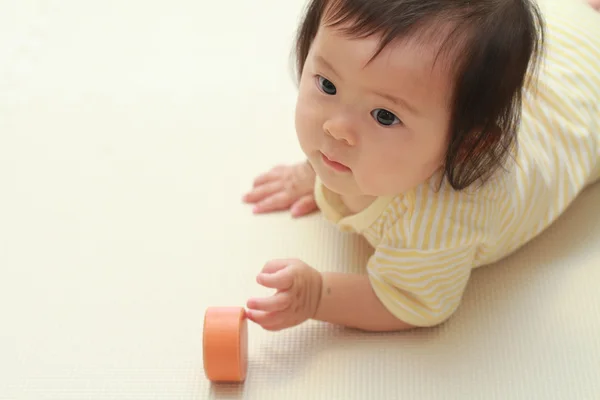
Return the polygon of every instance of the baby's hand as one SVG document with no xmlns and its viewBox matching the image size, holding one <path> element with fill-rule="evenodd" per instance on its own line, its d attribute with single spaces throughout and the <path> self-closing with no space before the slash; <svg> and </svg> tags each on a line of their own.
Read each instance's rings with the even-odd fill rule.
<svg viewBox="0 0 600 400">
<path fill-rule="evenodd" d="M 246 313 L 250 320 L 260 325 L 265 329 L 273 331 L 289 328 L 300 324 L 313 317 L 317 310 L 321 296 L 322 278 L 319 272 L 302 261 L 292 259 L 290 260 L 274 260 L 267 263 L 257 278 L 257 282 L 263 286 L 278 290 L 275 294 L 269 297 L 249 299 L 247 303 L 248 309 Z"/>
<path fill-rule="evenodd" d="M 278 166 L 263 174 L 255 179 L 252 190 L 243 197 L 245 202 L 255 204 L 253 211 L 256 213 L 261 213 L 286 210 L 290 209 L 293 216 L 298 217 L 308 214 L 318 209 L 313 195 L 316 174 L 308 162 L 298 163 L 300 164 Z"/>
</svg>

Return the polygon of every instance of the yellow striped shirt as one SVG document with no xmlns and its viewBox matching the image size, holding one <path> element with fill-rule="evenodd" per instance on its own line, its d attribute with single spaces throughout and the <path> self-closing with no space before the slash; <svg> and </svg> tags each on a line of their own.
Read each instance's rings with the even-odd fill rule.
<svg viewBox="0 0 600 400">
<path fill-rule="evenodd" d="M 375 250 L 367 265 L 367 271 L 375 293 L 386 307 L 401 320 L 417 326 L 433 326 L 449 318 L 458 307 L 473 268 L 492 263 L 512 253 L 548 227 L 569 205 L 585 186 L 600 178 L 600 14 L 593 11 L 584 2 L 566 0 L 549 2 L 542 8 L 547 29 L 546 51 L 535 90 L 525 94 L 516 165 L 509 166 L 508 172 L 500 171 L 485 187 L 457 192 L 444 182 L 440 191 L 431 180 L 402 195 L 378 199 L 362 212 L 352 215 L 344 215 L 337 196 L 317 181 L 315 193 L 317 203 L 324 216 L 344 230 L 360 233 L 371 243 Z"/>
</svg>

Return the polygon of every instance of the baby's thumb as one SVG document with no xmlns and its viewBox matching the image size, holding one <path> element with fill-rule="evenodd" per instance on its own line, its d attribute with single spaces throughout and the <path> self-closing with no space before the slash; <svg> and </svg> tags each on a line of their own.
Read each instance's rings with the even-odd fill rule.
<svg viewBox="0 0 600 400">
<path fill-rule="evenodd" d="M 291 213 L 293 217 L 299 217 L 311 213 L 317 209 L 317 205 L 315 201 L 314 195 L 312 193 L 304 196 L 299 199 L 292 205 L 291 209 Z"/>
</svg>

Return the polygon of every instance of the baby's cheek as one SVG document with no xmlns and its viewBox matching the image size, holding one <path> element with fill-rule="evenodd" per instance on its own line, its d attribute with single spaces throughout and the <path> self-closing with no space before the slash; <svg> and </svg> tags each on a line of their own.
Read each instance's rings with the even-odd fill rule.
<svg viewBox="0 0 600 400">
<path fill-rule="evenodd" d="M 315 141 L 317 133 L 320 131 L 319 124 L 320 115 L 317 107 L 306 98 L 300 96 L 296 107 L 295 118 L 295 125 L 298 137 L 302 143 L 308 144 Z"/>
<path fill-rule="evenodd" d="M 399 140 L 388 142 L 386 146 L 378 148 L 373 154 L 366 167 L 368 171 L 368 179 L 365 177 L 364 181 L 374 195 L 393 195 L 405 191 L 415 184 L 419 179 L 419 158 L 415 153 L 419 152 L 410 145 Z"/>
</svg>

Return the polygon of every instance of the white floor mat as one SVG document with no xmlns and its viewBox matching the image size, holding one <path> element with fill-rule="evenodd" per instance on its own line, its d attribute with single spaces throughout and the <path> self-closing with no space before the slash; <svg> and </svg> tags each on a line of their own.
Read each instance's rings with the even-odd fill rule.
<svg viewBox="0 0 600 400">
<path fill-rule="evenodd" d="M 0 1 L 0 399 L 20 400 L 149 399 L 462 399 L 600 399 L 600 185 L 587 190 L 562 219 L 527 248 L 502 263 L 476 271 L 461 309 L 447 324 L 435 329 L 396 334 L 367 334 L 342 330 L 311 322 L 283 332 L 266 332 L 251 323 L 248 379 L 243 385 L 210 385 L 204 377 L 202 363 L 202 321 L 205 308 L 214 305 L 244 305 L 247 298 L 264 293 L 253 279 L 267 259 L 296 256 L 321 269 L 358 270 L 368 255 L 368 247 L 359 239 L 338 232 L 315 215 L 294 222 L 286 213 L 257 217 L 240 201 L 255 175 L 279 162 L 295 162 L 301 158 L 294 134 L 293 114 L 295 91 L 290 65 L 291 40 L 303 2 L 270 0 L 217 2 L 204 0 Z"/>
</svg>

